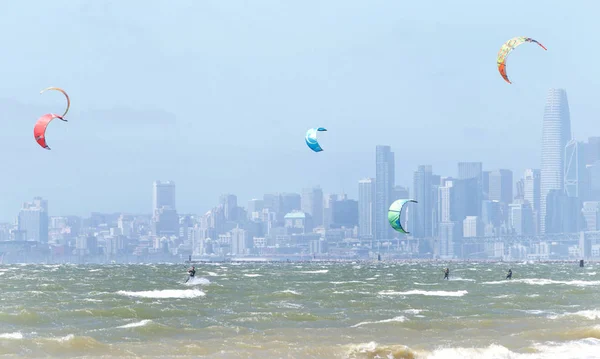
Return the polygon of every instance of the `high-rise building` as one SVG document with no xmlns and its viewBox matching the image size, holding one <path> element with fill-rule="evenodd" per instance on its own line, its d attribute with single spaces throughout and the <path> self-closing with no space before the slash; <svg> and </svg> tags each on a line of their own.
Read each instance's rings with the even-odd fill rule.
<svg viewBox="0 0 600 359">
<path fill-rule="evenodd" d="M 392 202 L 399 199 L 405 199 L 409 198 L 409 189 L 398 185 L 393 187 L 392 194 Z"/>
<path fill-rule="evenodd" d="M 438 220 L 439 216 L 440 216 L 438 212 L 439 208 L 439 190 L 441 183 L 441 175 L 432 174 L 431 179 L 432 183 L 431 188 L 431 205 L 432 211 L 431 216 L 432 220 L 432 230 L 431 232 L 433 237 L 437 237 L 439 234 L 439 224 Z"/>
<path fill-rule="evenodd" d="M 513 176 L 512 171 L 505 169 L 499 169 L 491 172 L 489 176 L 489 200 L 495 200 L 503 203 L 508 204 L 512 203 L 513 199 Z"/>
<path fill-rule="evenodd" d="M 238 219 L 236 215 L 238 214 L 237 196 L 232 194 L 221 194 L 219 201 L 220 205 L 223 206 L 225 217 L 227 221 L 235 221 Z"/>
<path fill-rule="evenodd" d="M 438 222 L 440 223 L 444 222 L 446 223 L 452 221 L 451 212 L 452 207 L 453 189 L 453 181 L 446 181 L 443 186 L 438 187 Z"/>
<path fill-rule="evenodd" d="M 173 181 L 168 181 L 164 182 L 158 181 L 153 182 L 153 212 L 157 209 L 164 207 L 168 207 L 172 209 L 176 209 L 175 184 Z"/>
<path fill-rule="evenodd" d="M 484 174 L 482 170 L 482 162 L 458 162 L 458 179 L 468 179 L 475 178 L 477 183 L 476 187 L 473 191 L 468 194 L 469 197 L 474 197 L 472 202 L 476 208 L 467 208 L 468 213 L 471 215 L 481 216 L 481 201 L 483 200 L 484 186 Z"/>
<path fill-rule="evenodd" d="M 547 98 L 545 106 L 543 122 L 542 146 L 541 179 L 540 218 L 540 233 L 546 233 L 546 228 L 547 196 L 551 190 L 564 191 L 564 150 L 566 145 L 570 138 L 571 131 L 569 107 L 566 91 L 563 89 L 550 89 Z"/>
<path fill-rule="evenodd" d="M 48 202 L 40 197 L 35 197 L 33 201 L 24 203 L 19 213 L 17 226 L 19 231 L 24 234 L 24 239 L 44 243 L 48 243 L 48 231 L 49 227 L 48 208 Z"/>
<path fill-rule="evenodd" d="M 573 233 L 579 231 L 585 224 L 585 220 L 581 210 L 582 206 L 581 202 L 578 198 L 566 196 L 566 192 L 556 189 L 550 191 L 547 197 L 546 228 L 546 233 Z"/>
<path fill-rule="evenodd" d="M 482 162 L 458 162 L 458 178 L 461 179 L 475 178 L 482 179 Z"/>
<path fill-rule="evenodd" d="M 312 216 L 313 226 L 318 227 L 323 226 L 323 214 L 324 210 L 323 205 L 323 190 L 319 187 L 315 187 L 311 188 L 306 188 L 302 190 L 301 203 L 301 208 L 302 212 L 308 213 Z"/>
<path fill-rule="evenodd" d="M 582 213 L 584 217 L 587 232 L 588 231 L 596 231 L 600 230 L 600 202 L 596 201 L 590 201 L 588 202 L 583 202 L 583 206 Z"/>
<path fill-rule="evenodd" d="M 301 210 L 301 195 L 297 193 L 280 193 L 281 209 L 284 216 L 288 213 Z"/>
<path fill-rule="evenodd" d="M 592 164 L 597 161 L 600 161 L 600 137 L 589 137 L 587 142 L 584 146 L 585 160 L 585 164 L 588 165 Z"/>
<path fill-rule="evenodd" d="M 524 175 L 524 199 L 526 204 L 531 208 L 532 217 L 532 228 L 534 234 L 539 234 L 540 216 L 540 169 L 526 169 Z"/>
<path fill-rule="evenodd" d="M 339 227 L 352 228 L 358 225 L 358 202 L 354 200 L 349 199 L 345 199 L 340 201 L 333 201 L 331 210 L 332 214 L 332 222 L 331 227 L 334 228 L 341 228 Z"/>
<path fill-rule="evenodd" d="M 462 228 L 458 231 L 459 224 L 456 222 L 442 222 L 439 226 L 439 248 L 438 252 L 441 258 L 453 258 L 455 254 L 455 247 L 458 243 L 461 237 L 460 232 L 462 232 Z"/>
<path fill-rule="evenodd" d="M 375 179 L 371 178 L 367 178 L 359 181 L 358 197 L 359 213 L 359 238 L 368 238 L 372 239 L 374 235 L 375 221 L 375 204 L 374 199 L 376 189 L 375 188 Z"/>
<path fill-rule="evenodd" d="M 238 227 L 237 227 L 230 230 L 231 236 L 231 253 L 235 255 L 239 255 L 248 254 L 248 251 L 253 247 L 252 238 L 249 237 L 247 231 Z"/>
<path fill-rule="evenodd" d="M 153 196 L 152 231 L 155 236 L 179 236 L 179 217 L 176 210 L 175 191 L 175 183 L 172 181 L 161 182 L 156 180 L 153 184 Z"/>
<path fill-rule="evenodd" d="M 513 199 L 518 200 L 524 200 L 524 179 L 522 178 L 515 183 L 516 194 L 515 192 Z"/>
<path fill-rule="evenodd" d="M 592 164 L 586 166 L 586 177 L 588 185 L 587 194 L 588 199 L 594 201 L 600 201 L 600 159 Z"/>
<path fill-rule="evenodd" d="M 424 238 L 433 236 L 433 225 L 434 215 L 432 198 L 433 193 L 432 180 L 432 165 L 422 165 L 414 172 L 413 197 L 418 203 L 411 209 L 409 216 L 412 230 L 411 232 L 415 238 Z"/>
<path fill-rule="evenodd" d="M 489 191 L 489 176 L 491 171 L 482 171 L 482 200 L 487 200 L 490 198 L 488 197 Z"/>
<path fill-rule="evenodd" d="M 533 216 L 531 212 L 531 207 L 527 201 L 523 200 L 515 200 L 515 202 L 510 204 L 508 207 L 509 212 L 508 219 L 509 224 L 515 234 L 520 235 L 528 235 L 533 234 L 532 222 Z"/>
<path fill-rule="evenodd" d="M 483 228 L 479 217 L 475 216 L 468 216 L 462 221 L 463 227 L 463 237 L 466 238 L 478 237 L 483 235 Z"/>
<path fill-rule="evenodd" d="M 276 220 L 278 225 L 282 226 L 284 221 L 284 216 L 288 213 L 295 211 L 299 211 L 301 208 L 301 195 L 297 193 L 277 193 L 273 194 L 265 194 L 263 198 L 264 204 L 264 208 L 267 209 L 276 214 Z"/>
<path fill-rule="evenodd" d="M 565 147 L 564 178 L 565 193 L 570 197 L 576 197 L 582 200 L 587 200 L 587 179 L 585 159 L 584 148 L 585 148 L 584 143 L 574 140 L 570 140 Z"/>
<path fill-rule="evenodd" d="M 176 210 L 166 206 L 163 206 L 155 211 L 152 220 L 152 231 L 154 235 L 159 236 L 175 236 L 179 237 L 179 217 Z"/>
<path fill-rule="evenodd" d="M 393 230 L 389 224 L 387 218 L 387 214 L 389 207 L 393 201 L 392 198 L 392 190 L 395 184 L 395 158 L 390 146 L 377 145 L 376 148 L 376 171 L 375 204 L 375 236 L 377 240 L 392 238 Z"/>
<path fill-rule="evenodd" d="M 264 207 L 264 200 L 260 199 L 251 199 L 248 203 L 248 217 L 252 219 L 253 213 L 261 213 Z"/>
<path fill-rule="evenodd" d="M 468 216 L 476 216 L 481 217 L 477 215 L 479 208 L 482 205 L 477 203 L 479 197 L 477 193 L 479 186 L 477 178 L 473 177 L 472 178 L 460 179 L 456 179 L 452 180 L 452 188 L 453 186 L 452 194 L 451 217 L 453 221 L 462 222 Z M 459 225 L 457 228 L 461 232 L 463 227 Z"/>
</svg>

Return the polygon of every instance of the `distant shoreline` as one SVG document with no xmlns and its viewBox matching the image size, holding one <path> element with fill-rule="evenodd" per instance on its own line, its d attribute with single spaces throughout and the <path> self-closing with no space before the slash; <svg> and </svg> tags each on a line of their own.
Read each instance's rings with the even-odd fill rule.
<svg viewBox="0 0 600 359">
<path fill-rule="evenodd" d="M 376 259 L 301 259 L 259 258 L 250 258 L 246 259 L 240 258 L 221 258 L 212 260 L 198 260 L 186 261 L 183 263 L 190 264 L 217 263 L 323 263 L 327 264 L 342 263 L 420 263 L 513 263 L 532 264 L 536 263 L 555 264 L 571 263 L 579 266 L 580 260 L 495 260 L 475 259 L 471 260 L 457 259 L 384 259 L 380 261 Z M 584 264 L 593 263 L 600 263 L 600 258 L 593 260 L 584 260 Z"/>
</svg>

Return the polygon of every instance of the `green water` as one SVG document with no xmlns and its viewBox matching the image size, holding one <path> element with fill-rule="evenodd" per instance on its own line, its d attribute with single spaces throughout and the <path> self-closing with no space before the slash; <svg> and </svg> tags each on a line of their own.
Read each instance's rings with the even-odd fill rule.
<svg viewBox="0 0 600 359">
<path fill-rule="evenodd" d="M 594 265 L 580 268 L 575 264 L 511 264 L 513 280 L 503 280 L 510 264 L 444 263 L 385 263 L 285 264 L 198 264 L 195 280 L 185 283 L 187 267 L 180 265 L 48 265 L 38 266 L 0 265 L 0 356 L 11 358 L 72 357 L 251 358 L 542 358 L 600 358 L 600 273 Z M 444 282 L 442 268 L 450 266 L 450 280 Z"/>
</svg>

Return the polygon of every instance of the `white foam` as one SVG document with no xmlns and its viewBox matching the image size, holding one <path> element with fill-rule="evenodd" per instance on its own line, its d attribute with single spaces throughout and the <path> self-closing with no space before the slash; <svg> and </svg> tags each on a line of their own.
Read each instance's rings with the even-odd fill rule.
<svg viewBox="0 0 600 359">
<path fill-rule="evenodd" d="M 189 279 L 185 284 L 189 286 L 190 285 L 208 285 L 211 283 L 209 279 L 201 277 L 200 278 L 196 277 L 193 277 Z"/>
<path fill-rule="evenodd" d="M 199 290 L 195 289 L 191 289 L 189 290 L 163 290 L 143 291 L 139 291 L 135 292 L 131 291 L 118 291 L 117 294 L 133 297 L 162 299 L 167 298 L 193 298 L 198 297 L 205 296 L 205 293 Z"/>
<path fill-rule="evenodd" d="M 408 309 L 403 311 L 404 313 L 416 315 L 419 314 L 425 310 L 419 309 Z"/>
<path fill-rule="evenodd" d="M 575 316 L 585 318 L 591 320 L 596 320 L 600 319 L 600 310 L 582 310 L 584 311 L 580 311 L 571 313 L 566 313 L 558 315 L 549 316 L 550 319 L 557 319 L 565 317 L 571 317 Z"/>
<path fill-rule="evenodd" d="M 127 324 L 117 327 L 118 328 L 130 328 L 141 327 L 151 323 L 153 321 L 145 319 L 139 322 L 136 322 Z"/>
<path fill-rule="evenodd" d="M 262 277 L 262 275 L 260 274 L 244 274 L 245 277 Z"/>
<path fill-rule="evenodd" d="M 539 278 L 529 278 L 525 279 L 518 279 L 497 281 L 483 282 L 483 284 L 491 284 L 516 283 L 522 283 L 532 285 L 547 285 L 556 284 L 569 285 L 581 287 L 592 286 L 596 286 L 600 285 L 600 281 L 586 281 L 580 280 L 562 281 L 554 280 Z"/>
<path fill-rule="evenodd" d="M 433 291 L 413 290 L 404 292 L 400 292 L 389 290 L 381 291 L 377 294 L 384 295 L 418 295 L 431 296 L 454 297 L 461 297 L 469 293 L 465 290 L 455 291 Z"/>
<path fill-rule="evenodd" d="M 398 322 L 403 322 L 407 319 L 403 316 L 399 316 L 390 319 L 386 319 L 377 321 L 371 321 L 361 322 L 350 327 L 354 328 L 359 327 L 364 325 L 373 324 L 385 323 Z"/>
<path fill-rule="evenodd" d="M 301 295 L 302 294 L 298 292 L 293 290 L 288 289 L 286 290 L 281 291 L 278 293 L 284 293 L 297 295 Z"/>
<path fill-rule="evenodd" d="M 504 346 L 493 344 L 484 348 L 447 348 L 437 349 L 425 356 L 428 359 L 600 359 L 600 340 L 593 338 L 580 340 L 562 343 L 555 343 L 551 342 L 542 344 L 540 343 L 533 345 L 534 353 L 518 353 L 510 350 Z"/>
<path fill-rule="evenodd" d="M 477 280 L 473 279 L 457 277 L 452 277 L 448 279 L 450 280 L 448 281 L 463 281 L 474 282 Z"/>
<path fill-rule="evenodd" d="M 328 273 L 329 270 L 325 269 L 323 270 L 306 271 L 300 271 L 300 273 L 309 274 L 315 274 L 324 273 Z"/>
<path fill-rule="evenodd" d="M 23 339 L 23 335 L 19 332 L 14 332 L 12 333 L 6 333 L 0 334 L 0 339 Z"/>
</svg>

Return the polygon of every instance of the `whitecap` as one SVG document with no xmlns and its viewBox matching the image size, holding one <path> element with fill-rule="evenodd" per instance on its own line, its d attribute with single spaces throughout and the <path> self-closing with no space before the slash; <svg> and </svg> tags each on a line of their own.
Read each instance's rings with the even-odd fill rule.
<svg viewBox="0 0 600 359">
<path fill-rule="evenodd" d="M 195 289 L 189 290 L 163 290 L 141 291 L 118 291 L 117 294 L 133 297 L 148 298 L 155 298 L 159 299 L 168 298 L 193 298 L 198 297 L 205 296 L 205 293 L 199 290 Z"/>
<path fill-rule="evenodd" d="M 117 327 L 118 328 L 130 328 L 141 327 L 151 323 L 152 321 L 147 319 L 141 321 L 127 324 Z"/>
<path fill-rule="evenodd" d="M 389 319 L 387 319 L 376 321 L 371 321 L 361 322 L 350 327 L 354 328 L 359 327 L 364 325 L 373 324 L 387 323 L 396 322 L 403 322 L 407 320 L 404 316 L 400 316 Z"/>
<path fill-rule="evenodd" d="M 23 339 L 23 335 L 19 332 L 14 332 L 12 333 L 6 333 L 0 334 L 0 339 Z"/>
<path fill-rule="evenodd" d="M 389 290 L 381 291 L 377 294 L 384 295 L 418 295 L 431 296 L 454 297 L 461 297 L 469 293 L 465 290 L 455 291 L 433 291 L 413 290 L 404 292 L 400 292 Z"/>
</svg>

